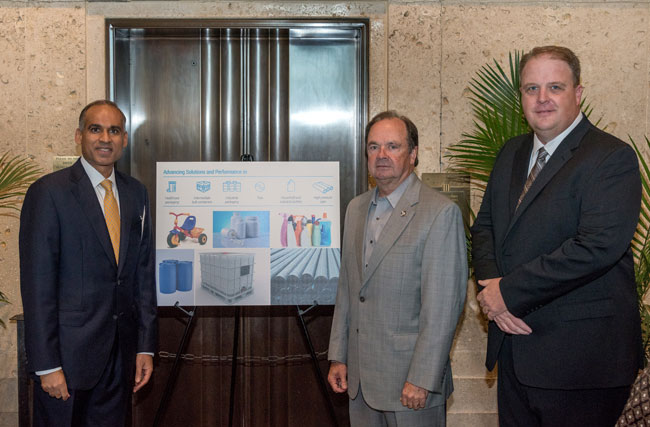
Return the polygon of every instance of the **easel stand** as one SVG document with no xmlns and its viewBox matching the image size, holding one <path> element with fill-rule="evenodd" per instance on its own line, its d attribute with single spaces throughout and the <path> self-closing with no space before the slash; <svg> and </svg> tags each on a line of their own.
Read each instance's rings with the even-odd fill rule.
<svg viewBox="0 0 650 427">
<path fill-rule="evenodd" d="M 196 311 L 196 306 L 189 312 L 182 308 L 178 301 L 173 305 L 180 310 L 186 315 L 188 316 L 182 338 L 175 356 L 174 362 L 166 383 L 165 389 L 164 391 L 156 413 L 153 425 L 154 427 L 158 426 L 162 416 L 166 408 L 170 396 L 174 386 L 177 375 L 178 367 L 182 354 L 185 349 L 187 340 Z"/>
<path fill-rule="evenodd" d="M 174 386 L 179 361 L 184 350 L 196 309 L 196 305 L 190 313 L 185 310 L 176 302 L 175 306 L 186 314 L 189 318 L 180 344 L 158 409 L 156 415 L 153 426 L 157 426 L 167 404 L 169 397 Z M 297 314 L 305 337 L 308 345 L 311 357 L 321 391 L 327 403 L 330 416 L 335 427 L 338 427 L 338 422 L 335 414 L 334 407 L 329 397 L 326 384 L 322 374 L 314 348 L 303 316 L 318 305 L 315 300 L 313 305 L 304 311 L 296 304 Z M 238 351 L 240 330 L 241 312 L 241 307 L 237 305 L 235 315 L 235 322 L 234 329 L 230 393 L 228 426 L 232 427 L 234 418 L 235 397 L 237 373 Z M 241 161 L 254 161 L 254 157 L 250 154 L 245 154 L 241 156 Z"/>
<path fill-rule="evenodd" d="M 303 316 L 319 305 L 314 300 L 314 304 L 305 310 L 301 310 L 300 306 L 296 305 L 297 314 L 305 337 L 307 342 L 314 368 L 321 391 L 328 405 L 328 410 L 334 426 L 338 427 L 338 422 L 335 413 L 333 405 L 329 397 L 325 381 L 322 374 L 318 361 L 305 320 Z M 237 366 L 238 345 L 239 341 L 240 318 L 241 314 L 239 305 L 235 314 L 235 328 L 233 340 L 233 354 L 231 376 L 231 383 L 228 427 L 233 427 L 233 420 L 235 400 L 235 393 Z"/>
<path fill-rule="evenodd" d="M 239 335 L 241 312 L 241 307 L 237 305 L 235 315 L 235 322 L 233 342 L 233 352 L 231 372 L 231 385 L 230 389 L 229 412 L 229 419 L 228 426 L 231 427 L 233 426 L 234 411 L 236 382 L 237 366 Z"/>
<path fill-rule="evenodd" d="M 322 394 L 326 401 L 328 406 L 328 410 L 334 426 L 338 427 L 338 423 L 332 402 L 330 400 L 327 388 L 311 339 L 303 316 L 309 312 L 309 311 L 318 306 L 318 302 L 314 301 L 313 305 L 305 310 L 301 310 L 300 306 L 296 305 L 296 309 L 305 338 L 306 338 L 312 361 L 321 390 Z"/>
</svg>

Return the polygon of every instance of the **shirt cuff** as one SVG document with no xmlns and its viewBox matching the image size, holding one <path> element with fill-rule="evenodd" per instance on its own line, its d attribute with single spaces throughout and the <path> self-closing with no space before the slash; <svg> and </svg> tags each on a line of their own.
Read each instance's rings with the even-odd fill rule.
<svg viewBox="0 0 650 427">
<path fill-rule="evenodd" d="M 52 369 L 40 371 L 35 371 L 35 373 L 37 376 L 41 376 L 49 374 L 57 371 L 62 370 L 62 367 L 58 367 Z"/>
<path fill-rule="evenodd" d="M 62 367 L 58 367 L 52 369 L 40 371 L 35 371 L 35 373 L 37 376 L 41 376 L 49 374 L 57 371 L 62 370 Z M 146 352 L 142 352 L 137 354 L 145 354 L 154 357 L 154 353 Z"/>
</svg>

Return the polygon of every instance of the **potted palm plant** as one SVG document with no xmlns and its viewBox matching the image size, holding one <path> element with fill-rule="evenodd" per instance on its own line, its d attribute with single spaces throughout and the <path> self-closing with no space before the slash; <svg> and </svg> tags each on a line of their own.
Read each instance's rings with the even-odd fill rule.
<svg viewBox="0 0 650 427">
<path fill-rule="evenodd" d="M 462 134 L 462 140 L 448 148 L 446 156 L 450 161 L 450 171 L 470 176 L 472 188 L 480 193 L 484 191 L 499 150 L 508 139 L 531 131 L 524 116 L 520 101 L 519 82 L 520 60 L 521 52 L 509 53 L 509 68 L 507 73 L 497 60 L 481 68 L 470 82 L 470 98 L 474 119 L 473 130 Z M 642 324 L 643 342 L 646 358 L 650 359 L 650 310 L 644 299 L 650 286 L 650 168 L 634 140 L 629 138 L 640 159 L 643 194 L 640 219 L 632 243 L 632 247 L 635 259 L 635 273 L 639 306 Z M 589 117 L 593 111 L 593 107 L 583 99 L 581 109 Z M 650 140 L 646 137 L 645 141 L 650 149 Z M 594 125 L 598 126 L 601 120 L 597 120 Z M 468 235 L 469 247 L 471 242 Z"/>
<path fill-rule="evenodd" d="M 0 158 L 0 216 L 18 217 L 23 197 L 29 185 L 43 172 L 31 159 L 18 156 L 12 156 L 8 153 L 4 153 Z M 10 302 L 7 297 L 0 289 L 0 304 L 6 304 Z M 0 318 L 0 325 L 6 327 L 4 321 Z"/>
</svg>

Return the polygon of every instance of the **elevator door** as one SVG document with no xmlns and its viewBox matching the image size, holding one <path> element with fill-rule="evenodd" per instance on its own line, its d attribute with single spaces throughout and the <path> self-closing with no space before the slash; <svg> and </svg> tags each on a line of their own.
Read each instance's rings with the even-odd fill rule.
<svg viewBox="0 0 650 427">
<path fill-rule="evenodd" d="M 201 28 L 163 28 L 160 22 L 150 23 L 151 27 L 126 21 L 112 23 L 110 94 L 127 115 L 130 144 L 118 167 L 143 181 L 153 197 L 155 185 L 155 161 L 235 161 L 247 154 L 260 161 L 338 161 L 340 165 L 342 218 L 348 202 L 367 187 L 367 180 L 363 143 L 363 131 L 367 116 L 366 22 L 283 22 L 283 26 L 233 27 L 224 22 L 221 27 Z"/>
</svg>

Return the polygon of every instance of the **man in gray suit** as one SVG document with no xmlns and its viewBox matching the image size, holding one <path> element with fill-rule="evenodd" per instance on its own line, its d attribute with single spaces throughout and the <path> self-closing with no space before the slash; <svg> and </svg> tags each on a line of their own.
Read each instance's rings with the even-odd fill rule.
<svg viewBox="0 0 650 427">
<path fill-rule="evenodd" d="M 417 128 L 409 119 L 389 110 L 375 116 L 366 127 L 366 150 L 369 171 L 377 183 L 377 187 L 353 199 L 347 207 L 343 245 L 343 256 L 328 355 L 331 365 L 327 380 L 335 392 L 348 392 L 350 399 L 350 417 L 352 426 L 445 426 L 446 400 L 453 390 L 449 354 L 457 323 L 465 300 L 467 281 L 467 267 L 465 241 L 461 213 L 456 205 L 438 192 L 422 184 L 413 171 L 417 164 L 418 138 Z"/>
</svg>

